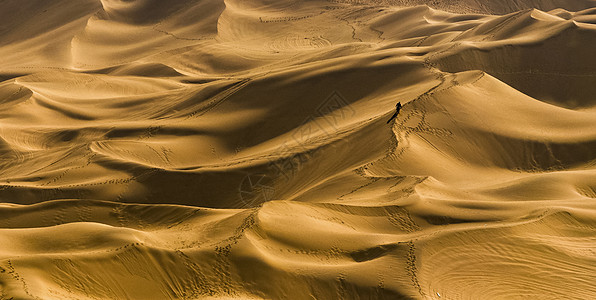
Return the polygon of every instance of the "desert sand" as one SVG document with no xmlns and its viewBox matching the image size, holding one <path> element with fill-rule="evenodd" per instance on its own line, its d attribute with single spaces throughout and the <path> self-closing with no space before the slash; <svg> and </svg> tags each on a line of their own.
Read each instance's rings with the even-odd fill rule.
<svg viewBox="0 0 596 300">
<path fill-rule="evenodd" d="M 596 299 L 596 1 L 592 0 L 275 0 L 0 0 L 0 299 Z M 398 100 L 403 106 L 397 118 L 387 124 Z"/>
</svg>

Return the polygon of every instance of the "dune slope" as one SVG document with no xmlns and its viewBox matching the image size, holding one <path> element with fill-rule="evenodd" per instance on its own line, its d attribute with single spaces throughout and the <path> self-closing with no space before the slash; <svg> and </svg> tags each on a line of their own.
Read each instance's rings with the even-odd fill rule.
<svg viewBox="0 0 596 300">
<path fill-rule="evenodd" d="M 596 299 L 596 98 L 596 3 L 592 0 L 475 1 L 371 0 L 296 1 L 180 0 L 79 0 L 25 1 L 0 1 L 0 81 L 0 299 L 197 299 L 220 298 L 259 299 Z M 388 123 L 398 101 L 404 105 L 399 115 Z"/>
</svg>

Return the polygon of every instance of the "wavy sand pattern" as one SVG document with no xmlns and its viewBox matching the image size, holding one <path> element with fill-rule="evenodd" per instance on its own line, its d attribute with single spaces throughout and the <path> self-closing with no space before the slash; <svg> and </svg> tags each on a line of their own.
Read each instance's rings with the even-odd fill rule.
<svg viewBox="0 0 596 300">
<path fill-rule="evenodd" d="M 0 299 L 474 299 L 596 299 L 596 284 L 596 4 L 595 0 L 467 0 L 447 1 L 413 0 L 199 0 L 29 0 L 0 1 L 0 233 Z M 404 105 L 398 118 L 386 125 L 398 100 Z"/>
</svg>

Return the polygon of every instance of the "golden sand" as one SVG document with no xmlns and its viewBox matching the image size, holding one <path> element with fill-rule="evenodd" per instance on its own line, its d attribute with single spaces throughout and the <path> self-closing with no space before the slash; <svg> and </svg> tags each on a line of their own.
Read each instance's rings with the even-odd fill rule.
<svg viewBox="0 0 596 300">
<path fill-rule="evenodd" d="M 0 299 L 596 299 L 596 2 L 592 0 L 442 0 L 276 0 L 0 0 Z M 398 116 L 387 125 L 398 101 L 404 106 Z"/>
</svg>

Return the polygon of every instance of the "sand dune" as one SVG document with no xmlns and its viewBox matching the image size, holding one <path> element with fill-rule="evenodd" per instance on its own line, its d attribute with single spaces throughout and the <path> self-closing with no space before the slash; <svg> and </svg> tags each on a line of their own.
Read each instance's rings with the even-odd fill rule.
<svg viewBox="0 0 596 300">
<path fill-rule="evenodd" d="M 0 299 L 589 299 L 596 298 L 596 108 L 596 0 L 475 1 L 378 0 L 281 1 L 83 0 L 21 1 L 0 1 L 0 222 Z M 387 124 L 398 100 L 404 105 L 398 117 Z"/>
</svg>

